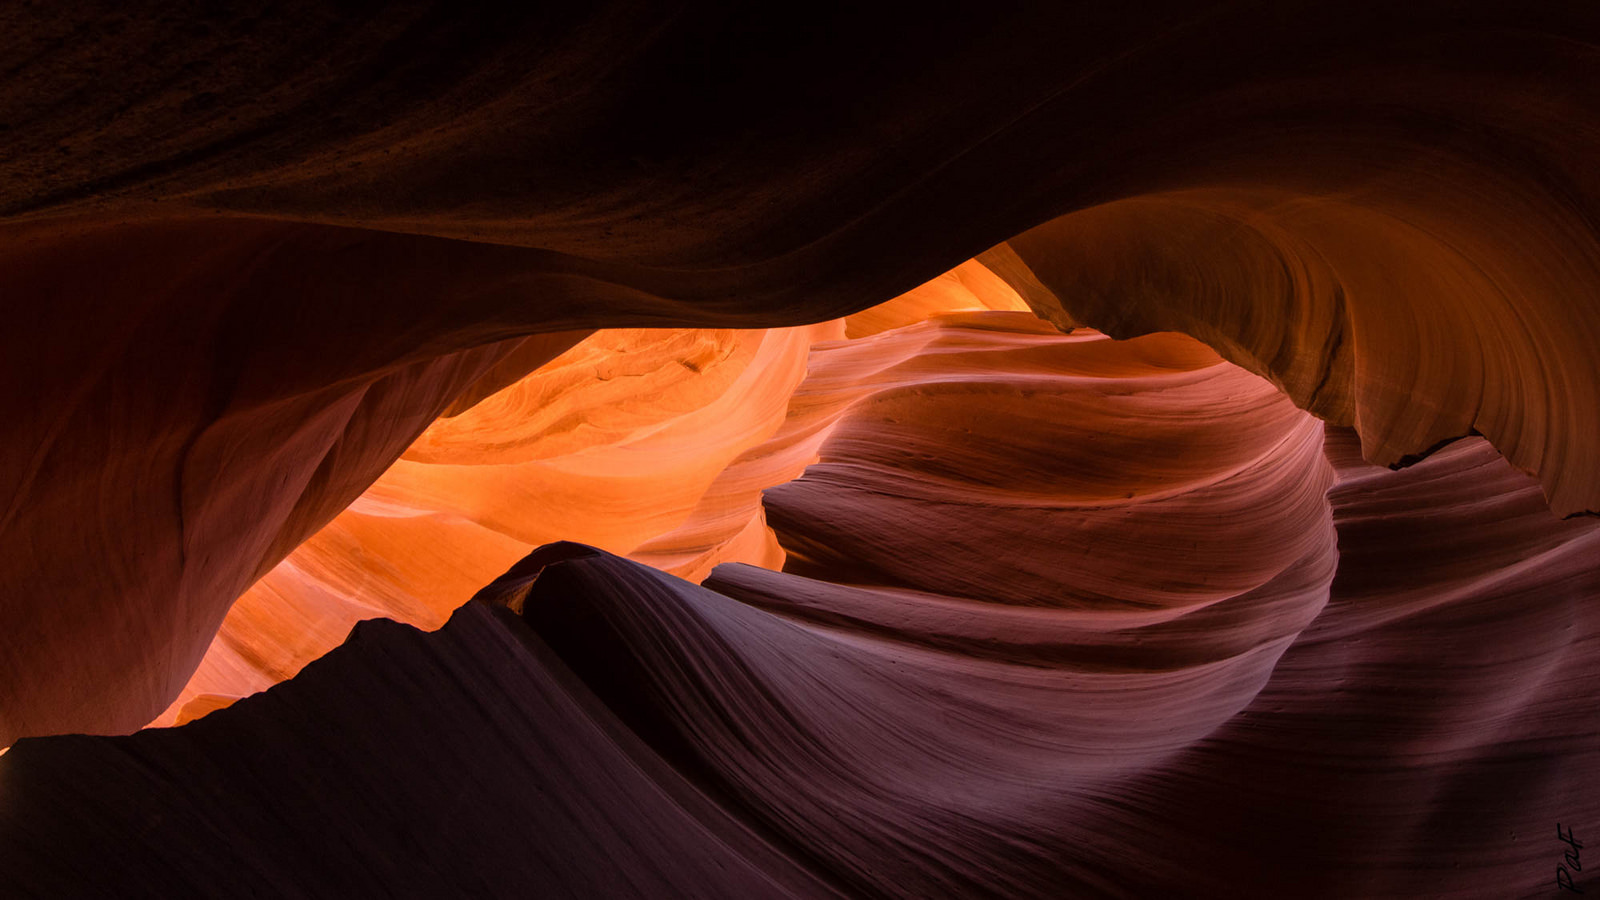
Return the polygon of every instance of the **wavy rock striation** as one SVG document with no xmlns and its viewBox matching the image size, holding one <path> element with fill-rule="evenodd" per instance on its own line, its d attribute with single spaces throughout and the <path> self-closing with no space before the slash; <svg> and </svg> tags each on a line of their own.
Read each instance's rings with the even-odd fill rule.
<svg viewBox="0 0 1600 900">
<path fill-rule="evenodd" d="M 196 673 L 155 725 L 181 723 L 293 675 L 301 666 L 336 646 L 356 621 L 380 615 L 432 630 L 482 585 L 540 544 L 563 538 L 578 540 L 698 581 L 723 561 L 740 561 L 780 568 L 785 554 L 766 525 L 759 492 L 800 475 L 824 433 L 812 419 L 787 423 L 791 400 L 819 341 L 841 340 L 847 332 L 872 333 L 948 311 L 1027 308 L 1015 291 L 981 264 L 971 261 L 906 294 L 842 321 L 771 331 L 691 330 L 609 330 L 598 333 L 549 363 L 434 423 L 362 497 L 260 580 L 234 604 Z"/>
<path fill-rule="evenodd" d="M 817 7 L 798 19 L 697 3 L 671 12 L 617 4 L 522 9 L 468 18 L 437 2 L 346 8 L 297 1 L 264 9 L 153 4 L 24 6 L 0 12 L 0 57 L 11 61 L 0 97 L 0 280 L 5 288 L 0 513 L 0 677 L 0 744 L 24 734 L 132 729 L 173 698 L 237 595 L 363 491 L 440 411 L 457 411 L 572 343 L 572 335 L 530 350 L 526 336 L 611 327 L 781 327 L 819 322 L 868 308 L 1012 237 L 988 258 L 1036 311 L 1117 334 L 1180 329 L 1282 385 L 1301 406 L 1359 430 L 1368 458 L 1389 464 L 1475 429 L 1540 481 L 1557 513 L 1599 510 L 1596 339 L 1600 337 L 1598 13 L 1592 4 L 1296 3 L 1214 5 L 961 7 L 918 15 Z"/>
<path fill-rule="evenodd" d="M 1597 670 L 1600 523 L 1553 517 L 1538 488 L 1480 439 L 1462 440 L 1399 472 L 1363 463 L 1354 433 L 1325 427 L 1274 389 L 1189 339 L 1163 334 L 1120 343 L 1090 332 L 1062 335 L 1013 312 L 956 313 L 856 340 L 818 343 L 782 428 L 718 475 L 745 484 L 798 458 L 805 475 L 766 491 L 767 520 L 788 553 L 782 570 L 719 565 L 701 586 L 577 543 L 547 544 L 515 565 L 433 634 L 372 622 L 294 679 L 183 727 L 125 737 L 25 739 L 0 761 L 0 866 L 19 889 L 46 895 L 94 888 L 166 896 L 228 890 L 246 873 L 275 894 L 459 891 L 748 896 L 879 895 L 1544 896 L 1560 849 L 1547 831 L 1600 807 L 1600 732 L 1587 699 Z"/>
<path fill-rule="evenodd" d="M 194 677 L 157 724 L 185 721 L 224 701 L 268 687 L 339 644 L 356 620 L 382 616 L 430 629 L 438 627 L 483 584 L 540 544 L 566 536 L 622 553 L 684 521 L 728 459 L 767 437 L 783 419 L 789 394 L 800 380 L 815 328 L 763 331 L 607 331 L 596 335 L 512 385 L 428 429 L 357 501 L 248 590 L 233 607 Z"/>
<path fill-rule="evenodd" d="M 1274 896 L 1291 887 L 1311 896 L 1402 893 L 1542 896 L 1549 881 L 1549 822 L 1591 808 L 1600 731 L 1570 685 L 1592 678 L 1600 623 L 1574 600 L 1595 590 L 1593 524 L 1555 521 L 1538 504 L 1538 489 L 1477 441 L 1402 472 L 1351 471 L 1331 495 L 1348 557 L 1328 599 L 1326 581 L 1308 592 L 1320 613 L 1278 637 L 1271 603 L 1245 597 L 1178 615 L 1101 611 L 1130 627 L 1112 631 L 1082 614 L 850 587 L 751 569 L 722 570 L 750 596 L 798 600 L 751 604 L 575 544 L 549 545 L 519 564 L 431 636 L 384 622 L 361 624 L 347 644 L 284 684 L 182 728 L 119 738 L 68 737 L 22 741 L 0 763 L 0 860 L 14 888 L 43 895 L 98 887 L 127 896 L 218 892 L 250 880 L 279 895 L 431 889 L 658 895 L 964 894 Z M 1470 570 L 1446 597 L 1374 590 L 1382 575 L 1422 551 Z M 1489 513 L 1513 513 L 1506 530 L 1552 565 L 1502 568 L 1483 556 L 1477 528 Z M 1153 649 L 1183 633 L 1203 640 L 1187 660 Z M 1498 490 L 1466 500 L 1488 469 Z M 1531 598 L 1544 599 L 1536 622 L 1522 615 Z"/>
<path fill-rule="evenodd" d="M 324 4 L 27 4 L 0 16 L 0 747 L 22 739 L 0 759 L 0 884 L 33 895 L 404 894 L 1054 896 L 1545 896 L 1563 852 L 1550 824 L 1595 831 L 1600 739 L 1596 716 L 1600 507 L 1600 6 L 1580 0 L 1536 4 L 1279 0 L 870 9 L 817 5 L 794 17 L 711 3 L 528 5 L 467 17 L 447 3 Z"/>
</svg>

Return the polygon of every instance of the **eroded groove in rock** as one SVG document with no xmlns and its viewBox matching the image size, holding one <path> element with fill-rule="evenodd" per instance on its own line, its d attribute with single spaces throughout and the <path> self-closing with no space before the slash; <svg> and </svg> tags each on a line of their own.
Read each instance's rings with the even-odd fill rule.
<svg viewBox="0 0 1600 900">
<path fill-rule="evenodd" d="M 1560 518 L 1600 507 L 1600 7 L 1592 2 L 1171 2 L 808 8 L 802 16 L 715 3 L 533 5 L 471 15 L 435 0 L 374 4 L 70 3 L 0 6 L 0 746 L 24 738 L 0 759 L 0 884 L 40 894 L 428 893 L 1275 896 L 1541 896 L 1562 854 L 1550 824 L 1596 828 L 1599 521 Z M 175 697 L 234 600 L 259 580 L 168 717 L 190 725 L 115 739 L 30 735 L 131 731 Z M 431 627 L 517 557 L 524 559 L 435 634 L 371 624 L 327 656 L 353 620 L 386 614 Z M 667 329 L 594 353 L 594 329 Z"/>
<path fill-rule="evenodd" d="M 868 341 L 821 349 L 813 355 L 812 374 L 795 397 L 796 410 L 837 410 L 804 477 L 766 492 L 767 517 L 790 556 L 785 571 L 1033 606 L 1088 609 L 1115 600 L 1150 609 L 1204 604 L 1253 589 L 1305 556 L 1332 550 L 1322 493 L 1328 483 L 1320 453 L 1320 422 L 1296 409 L 1268 384 L 1223 361 L 1189 338 L 1167 334 L 1118 343 L 1091 332 L 1072 337 L 1051 335 L 1030 317 L 972 314 L 942 318 Z M 1011 573 L 1001 585 L 988 576 L 992 565 Z M 907 355 L 896 344 L 916 353 L 891 368 L 881 363 Z M 1207 559 L 1204 574 L 1189 567 Z"/>
<path fill-rule="evenodd" d="M 1182 611 L 1083 611 L 987 604 L 731 567 L 715 577 L 757 606 L 579 545 L 551 545 L 487 588 L 435 635 L 375 622 L 295 679 L 182 728 L 119 738 L 31 738 L 0 759 L 0 858 L 13 886 L 48 894 L 99 883 L 166 895 L 235 884 L 242 871 L 289 895 L 401 885 L 583 891 L 809 894 L 826 885 L 905 896 L 945 893 L 1244 896 L 1430 893 L 1540 896 L 1549 887 L 1550 826 L 1594 808 L 1600 733 L 1580 686 L 1593 682 L 1600 623 L 1584 600 L 1600 588 L 1594 553 L 1600 526 L 1551 517 L 1533 480 L 1515 472 L 1482 441 L 1463 442 L 1399 473 L 1359 463 L 1350 435 L 1328 439 L 1340 479 L 1329 495 L 1343 553 L 1328 605 L 1276 638 L 1260 603 Z M 1212 659 L 1179 660 L 1148 645 L 1178 622 L 1184 644 L 1230 633 L 1241 643 Z M 1094 644 L 1108 614 L 1128 621 Z M 1126 715 L 1142 700 L 1166 715 Z M 292 849 L 297 867 L 274 864 Z"/>
<path fill-rule="evenodd" d="M 1600 365 L 1591 349 L 1600 339 L 1600 264 L 1591 227 L 1560 206 L 1546 210 L 1536 203 L 1541 188 L 1498 173 L 1465 171 L 1458 178 L 1482 186 L 1473 198 L 1451 198 L 1447 211 L 1428 205 L 1446 202 L 1381 178 L 1332 198 L 1263 187 L 1228 186 L 1178 191 L 1104 204 L 1038 227 L 1010 241 L 1057 298 L 1040 315 L 1088 323 L 1119 337 L 1177 329 L 1205 340 L 1226 357 L 1277 382 L 1301 405 L 1335 423 L 1357 426 L 1368 459 L 1387 466 L 1453 438 L 1481 432 L 1518 467 L 1541 475 L 1552 507 L 1561 514 L 1600 509 L 1592 452 L 1576 450 L 1600 442 Z M 1508 234 L 1507 221 L 1519 221 L 1521 236 Z"/>
<path fill-rule="evenodd" d="M 547 546 L 478 596 L 513 609 L 653 753 L 781 855 L 803 862 L 821 883 L 880 893 L 1044 892 L 1049 885 L 1106 886 L 1058 850 L 1085 789 L 1142 770 L 1206 735 L 1252 699 L 1278 656 L 1324 604 L 1333 561 L 1333 533 L 1323 493 L 1333 474 L 1321 454 L 1321 425 L 1265 384 L 1185 338 L 1167 335 L 1121 344 L 1093 334 L 1061 336 L 1024 313 L 960 313 L 862 339 L 819 344 L 788 421 L 769 450 L 746 454 L 749 466 L 811 443 L 812 472 L 881 471 L 925 488 L 925 503 L 966 504 L 973 533 L 992 530 L 1009 515 L 1044 514 L 1061 527 L 1096 528 L 1095 515 L 1142 516 L 1197 537 L 1247 498 L 1258 515 L 1231 527 L 1233 562 L 1215 546 L 1172 555 L 1170 568 L 1131 578 L 1126 560 L 1102 551 L 1095 560 L 1055 544 L 1061 578 L 1049 586 L 1013 579 L 1014 558 L 949 546 L 944 570 L 922 564 L 920 591 L 850 588 L 757 569 L 722 566 L 711 578 L 729 597 L 577 545 Z M 1061 468 L 1005 478 L 976 436 L 992 435 L 989 452 L 1026 457 L 1028 439 L 1089 452 L 1102 432 L 1147 446 L 1126 461 L 1167 448 L 1172 467 L 1084 469 L 1085 456 L 1064 452 Z M 170 734 L 212 733 L 209 722 L 241 722 L 294 697 L 320 706 L 322 690 L 364 695 L 363 677 L 316 663 L 290 685 L 238 703 Z M 847 464 L 864 427 L 881 427 L 889 416 L 906 434 L 944 443 L 944 477 L 929 480 L 916 453 Z M 435 651 L 393 626 L 405 647 L 382 653 L 399 667 L 398 695 Z M 977 393 L 967 441 L 935 424 Z M 519 702 L 516 684 L 454 701 L 480 708 Z M 1052 836 L 1018 858 L 1001 849 L 1038 826 Z M 671 888 L 671 878 L 640 862 L 641 893 Z M 396 727 L 342 698 L 333 703 L 376 730 Z M 468 609 L 437 638 L 448 649 L 477 614 Z M 606 828 L 592 824 L 571 838 L 596 853 Z M 1281 537 L 1270 555 L 1250 548 L 1251 529 Z M 852 536 L 865 555 L 886 545 L 884 531 Z M 235 839 L 270 848 L 278 838 L 242 826 Z M 870 504 L 841 489 L 839 501 L 872 522 Z M 331 659 L 360 658 L 363 631 Z M 23 813 L 56 795 L 21 791 Z M 582 877 L 587 864 L 575 857 L 555 881 Z M 449 431 L 423 442 L 420 457 L 450 443 Z M 9 764 L 25 771 L 42 758 L 23 751 Z M 868 477 L 876 502 L 893 505 L 893 495 Z M 49 885 L 48 862 L 24 870 Z M 393 861 L 382 872 L 406 872 L 416 861 Z M 830 564 L 815 553 L 804 558 L 812 572 Z M 1287 495 L 1288 502 L 1268 510 L 1261 497 Z M 448 421 L 473 439 L 472 422 Z M 527 454 L 512 434 L 507 453 Z M 129 739 L 162 742 L 162 731 Z M 775 494 L 807 487 L 809 476 Z M 830 563 L 846 580 L 851 566 Z M 563 382 L 562 365 L 545 376 Z"/>
<path fill-rule="evenodd" d="M 1536 482 L 1513 469 L 1482 439 L 1462 441 L 1409 469 L 1393 472 L 1361 463 L 1353 433 L 1330 434 L 1330 455 L 1339 465 L 1341 481 L 1330 493 L 1340 537 L 1340 565 L 1328 607 L 1285 654 L 1255 702 L 1205 741 L 1171 760 L 1172 777 L 1149 773 L 1118 788 L 1124 804 L 1084 823 L 1087 828 L 1113 831 L 1181 811 L 1182 822 L 1162 844 L 1163 863 L 1195 893 L 1226 893 L 1228 884 L 1250 884 L 1265 896 L 1295 890 L 1340 894 L 1541 897 L 1555 893 L 1555 866 L 1565 861 L 1553 827 L 1589 821 L 1600 806 L 1600 723 L 1593 714 L 1593 685 L 1600 674 L 1600 618 L 1592 602 L 1600 588 L 1600 530 L 1592 520 L 1560 521 L 1550 515 Z M 1160 870 L 1146 870 L 1129 888 L 1161 883 Z M 1582 890 L 1595 883 L 1592 874 L 1568 872 Z"/>
<path fill-rule="evenodd" d="M 783 420 L 790 393 L 802 376 L 811 341 L 840 330 L 836 325 L 766 331 L 694 330 L 618 330 L 601 332 L 515 383 L 434 424 L 350 507 L 246 592 L 233 607 L 199 669 L 157 724 L 185 721 L 229 699 L 266 688 L 338 644 L 356 620 L 380 616 L 435 629 L 482 584 L 540 544 L 561 538 L 580 539 L 622 554 L 676 527 L 693 512 L 709 484 L 734 456 L 767 438 Z"/>
<path fill-rule="evenodd" d="M 720 562 L 739 561 L 779 568 L 785 555 L 765 523 L 759 492 L 801 474 L 820 436 L 813 421 L 785 422 L 792 397 L 819 341 L 840 340 L 851 330 L 868 334 L 941 312 L 1026 308 L 1016 293 L 979 263 L 970 261 L 924 286 L 847 319 L 804 328 L 765 331 L 697 330 L 607 330 L 484 398 L 479 384 L 463 395 L 467 407 L 431 426 L 363 496 L 236 601 L 196 673 L 155 724 L 181 723 L 293 675 L 301 666 L 335 646 L 357 620 L 380 615 L 425 628 L 436 627 L 478 587 L 539 544 L 560 538 L 580 540 L 698 581 Z M 500 365 L 516 367 L 523 346 Z M 797 431 L 805 435 L 804 446 L 790 446 Z M 490 385 L 506 377 L 491 371 Z"/>
<path fill-rule="evenodd" d="M 443 629 L 428 634 L 388 621 L 362 623 L 344 646 L 311 665 L 297 678 L 180 729 L 150 730 L 125 738 L 63 737 L 23 741 L 0 759 L 0 871 L 18 896 L 224 897 L 245 890 L 279 897 L 472 894 L 570 896 L 825 896 L 824 886 L 705 798 L 624 727 L 533 633 L 506 611 L 475 603 L 463 606 Z"/>
<path fill-rule="evenodd" d="M 24 343 L 4 356 L 6 391 L 0 401 L 17 441 L 5 442 L 0 533 L 13 548 L 0 564 L 0 743 L 23 734 L 76 730 L 127 731 L 138 727 L 177 694 L 234 597 L 351 501 L 463 390 L 519 343 L 494 339 L 446 353 L 393 345 L 343 354 L 339 367 L 314 369 L 310 361 L 360 330 L 335 300 L 348 286 L 294 267 L 319 253 L 350 258 L 352 235 L 322 243 L 284 226 L 256 226 L 275 249 L 193 227 L 93 231 L 65 244 L 21 240 L 0 245 L 10 286 L 51 296 L 48 305 L 21 310 L 13 335 Z M 552 357 L 578 337 L 555 335 L 540 339 Z M 182 238 L 193 256 L 177 264 L 166 241 Z M 99 280 L 109 268 L 123 279 L 111 287 Z M 370 363 L 387 352 L 386 366 Z"/>
<path fill-rule="evenodd" d="M 803 22 L 695 3 L 673 13 L 617 4 L 463 17 L 441 4 L 411 2 L 362 11 L 295 2 L 265 10 L 77 4 L 0 12 L 3 47 L 0 267 L 7 302 L 0 536 L 12 550 L 0 570 L 4 741 L 14 734 L 130 728 L 167 698 L 236 593 L 355 496 L 424 423 L 503 378 L 495 358 L 531 334 L 603 327 L 766 327 L 804 325 L 863 310 L 1024 231 L 1000 272 L 1040 310 L 1113 331 L 1182 328 L 1284 385 L 1300 404 L 1360 429 L 1370 459 L 1388 462 L 1475 427 L 1521 468 L 1537 472 L 1558 513 L 1600 509 L 1595 345 L 1600 339 L 1596 89 L 1600 17 L 1592 4 L 1162 3 L 1139 13 L 1102 5 L 940 8 L 915 16 L 856 9 L 811 9 Z M 391 378 L 380 402 L 392 435 L 349 410 L 374 383 Z M 40 671 L 83 673 L 42 688 L 29 678 Z M 354 434 L 328 453 L 346 417 Z"/>
</svg>

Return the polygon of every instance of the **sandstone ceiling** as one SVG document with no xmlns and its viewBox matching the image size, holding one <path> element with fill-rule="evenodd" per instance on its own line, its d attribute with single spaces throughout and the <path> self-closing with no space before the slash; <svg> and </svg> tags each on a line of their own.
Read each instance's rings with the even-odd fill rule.
<svg viewBox="0 0 1600 900">
<path fill-rule="evenodd" d="M 1544 896 L 1567 861 L 1549 826 L 1600 828 L 1600 632 L 1600 9 L 1590 2 L 1315 4 L 1292 2 L 768 10 L 710 4 L 575 4 L 467 14 L 450 4 L 39 4 L 0 10 L 0 747 L 0 851 L 0 877 L 25 895 L 294 896 L 549 892 L 575 895 Z"/>
</svg>

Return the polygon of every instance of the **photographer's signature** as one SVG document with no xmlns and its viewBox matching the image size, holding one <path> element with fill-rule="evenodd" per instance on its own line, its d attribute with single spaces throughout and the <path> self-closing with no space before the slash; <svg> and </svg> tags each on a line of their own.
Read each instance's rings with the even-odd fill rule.
<svg viewBox="0 0 1600 900">
<path fill-rule="evenodd" d="M 1556 882 L 1558 889 L 1578 894 L 1584 893 L 1582 889 L 1576 886 L 1574 877 L 1575 873 L 1581 872 L 1581 864 L 1580 860 L 1582 845 L 1577 839 L 1572 828 L 1567 828 L 1564 832 L 1560 822 L 1557 826 L 1558 839 L 1568 846 L 1564 851 L 1564 862 L 1556 867 Z"/>
</svg>

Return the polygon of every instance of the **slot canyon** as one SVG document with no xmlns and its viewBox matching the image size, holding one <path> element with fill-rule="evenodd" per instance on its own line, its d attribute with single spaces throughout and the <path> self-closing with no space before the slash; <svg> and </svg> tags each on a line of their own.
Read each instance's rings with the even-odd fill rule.
<svg viewBox="0 0 1600 900">
<path fill-rule="evenodd" d="M 0 897 L 1397 897 L 1531 898 L 1600 893 L 1600 11 L 1591 0 L 1531 2 L 812 5 L 602 2 L 471 7 L 435 2 L 65 3 L 0 7 Z"/>
</svg>

